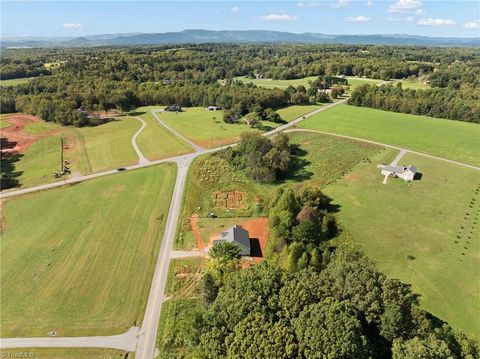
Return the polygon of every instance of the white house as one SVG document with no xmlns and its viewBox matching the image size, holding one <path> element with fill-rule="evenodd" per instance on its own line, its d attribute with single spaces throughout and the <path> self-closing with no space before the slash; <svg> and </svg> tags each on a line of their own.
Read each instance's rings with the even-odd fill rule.
<svg viewBox="0 0 480 359">
<path fill-rule="evenodd" d="M 220 109 L 216 106 L 208 106 L 207 110 L 208 109 L 210 111 L 216 111 Z"/>
<path fill-rule="evenodd" d="M 406 181 L 412 181 L 414 178 L 417 171 L 416 167 L 412 165 L 406 166 L 398 166 L 384 165 L 380 165 L 381 170 L 381 174 L 385 176 L 389 176 L 397 178 L 401 178 Z"/>
</svg>

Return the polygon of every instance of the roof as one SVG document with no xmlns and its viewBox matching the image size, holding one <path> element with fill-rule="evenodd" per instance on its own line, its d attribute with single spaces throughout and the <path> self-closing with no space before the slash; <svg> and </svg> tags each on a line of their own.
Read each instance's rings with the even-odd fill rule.
<svg viewBox="0 0 480 359">
<path fill-rule="evenodd" d="M 249 250 L 250 250 L 250 242 L 249 235 L 248 231 L 237 225 L 235 225 L 226 231 L 221 233 L 218 239 L 219 241 L 234 242 Z"/>
<path fill-rule="evenodd" d="M 410 171 L 414 173 L 418 172 L 417 171 L 416 167 L 412 165 L 406 166 L 391 166 L 385 165 L 387 166 L 383 166 L 382 169 L 384 171 L 388 171 L 394 173 L 400 174 L 405 172 Z"/>
</svg>

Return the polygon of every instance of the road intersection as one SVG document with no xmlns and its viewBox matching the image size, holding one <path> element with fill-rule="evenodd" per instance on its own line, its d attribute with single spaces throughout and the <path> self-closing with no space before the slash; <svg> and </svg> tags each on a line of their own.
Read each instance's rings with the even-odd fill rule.
<svg viewBox="0 0 480 359">
<path fill-rule="evenodd" d="M 177 176 L 166 224 L 146 307 L 141 328 L 133 327 L 123 334 L 110 336 L 75 337 L 53 338 L 0 338 L 0 348 L 41 347 L 84 347 L 113 348 L 136 352 L 136 358 L 149 359 L 154 358 L 156 336 L 164 295 L 170 259 L 188 256 L 197 256 L 202 254 L 197 252 L 187 253 L 172 250 L 179 218 L 183 194 L 190 164 L 198 155 L 217 152 L 235 144 L 209 149 L 202 148 L 163 122 L 158 115 L 162 111 L 152 110 L 152 114 L 159 124 L 192 146 L 195 152 L 184 155 L 153 161 L 146 160 L 136 142 L 137 137 L 147 124 L 140 118 L 136 117 L 142 123 L 142 127 L 132 136 L 132 144 L 139 158 L 139 163 L 124 168 L 128 171 L 165 163 L 175 163 L 177 167 Z M 290 132 L 299 131 L 320 133 L 379 145 L 400 150 L 402 154 L 409 152 L 479 170 L 479 167 L 386 144 L 343 135 L 313 130 L 293 129 L 289 128 L 314 115 L 346 102 L 345 99 L 322 107 L 264 134 L 266 136 L 271 136 L 283 132 Z M 8 191 L 1 193 L 1 199 L 4 199 L 84 181 L 104 176 L 116 174 L 119 170 L 107 170 L 47 184 L 23 189 Z"/>
</svg>

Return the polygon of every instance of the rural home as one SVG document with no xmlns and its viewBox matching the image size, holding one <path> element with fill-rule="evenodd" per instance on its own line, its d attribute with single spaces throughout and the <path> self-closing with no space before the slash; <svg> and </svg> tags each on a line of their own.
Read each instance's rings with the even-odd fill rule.
<svg viewBox="0 0 480 359">
<path fill-rule="evenodd" d="M 249 232 L 240 226 L 236 225 L 226 231 L 221 233 L 217 240 L 213 240 L 213 245 L 226 242 L 233 243 L 237 245 L 240 248 L 242 256 L 250 256 L 251 252 L 251 249 L 249 236 Z"/>
<path fill-rule="evenodd" d="M 215 106 L 208 106 L 208 110 L 211 111 L 215 111 L 219 110 L 219 107 Z"/>
<path fill-rule="evenodd" d="M 384 165 L 380 165 L 381 170 L 381 174 L 385 176 L 389 176 L 397 178 L 401 178 L 406 181 L 412 181 L 414 178 L 417 171 L 416 167 L 412 165 L 406 166 L 398 166 Z"/>
<path fill-rule="evenodd" d="M 175 112 L 180 112 L 182 111 L 182 107 L 180 106 L 174 105 L 171 105 L 167 106 L 164 110 L 164 111 Z"/>
</svg>

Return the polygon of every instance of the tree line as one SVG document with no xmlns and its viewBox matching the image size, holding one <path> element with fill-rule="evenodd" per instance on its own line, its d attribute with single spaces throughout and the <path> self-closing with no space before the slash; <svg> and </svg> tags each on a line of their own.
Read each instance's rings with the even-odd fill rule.
<svg viewBox="0 0 480 359">
<path fill-rule="evenodd" d="M 20 111 L 38 115 L 48 121 L 81 126 L 98 124 L 98 120 L 81 111 L 105 111 L 114 108 L 126 111 L 140 105 L 175 104 L 186 106 L 200 106 L 215 105 L 227 109 L 232 109 L 230 119 L 253 111 L 260 106 L 262 110 L 294 104 L 329 101 L 331 97 L 320 90 L 326 85 L 332 86 L 332 97 L 338 96 L 342 90 L 341 84 L 331 83 L 341 75 L 363 76 L 382 79 L 400 78 L 414 76 L 430 82 L 433 87 L 446 89 L 438 92 L 455 107 L 453 118 L 460 117 L 460 113 L 471 111 L 462 104 L 474 102 L 478 96 L 477 90 L 470 92 L 469 88 L 478 89 L 480 56 L 474 49 L 354 45 L 338 45 L 276 44 L 264 45 L 242 44 L 238 45 L 218 44 L 187 45 L 180 46 L 153 46 L 114 48 L 8 50 L 2 51 L 2 61 L 0 65 L 0 76 L 5 79 L 12 76 L 25 77 L 40 71 L 51 76 L 40 76 L 27 84 L 1 89 L 1 112 Z M 256 75 L 276 79 L 291 79 L 318 75 L 322 80 L 315 80 L 312 86 L 307 89 L 300 87 L 282 90 L 242 87 L 231 80 L 238 76 L 251 76 Z M 61 64 L 52 70 L 48 70 L 42 65 L 47 62 L 56 62 Z M 426 97 L 418 90 L 412 97 Z M 441 113 L 441 106 L 435 105 L 435 113 Z M 447 89 L 460 89 L 456 93 Z M 225 84 L 220 84 L 218 80 L 225 80 Z"/>
<path fill-rule="evenodd" d="M 348 102 L 355 106 L 360 106 L 367 107 L 389 111 L 398 112 L 416 115 L 421 115 L 469 122 L 480 123 L 480 88 L 475 88 L 467 84 L 458 89 L 452 87 L 440 88 L 434 88 L 425 90 L 403 89 L 400 83 L 395 86 L 391 85 L 374 86 L 370 85 L 362 85 L 354 90 Z"/>
</svg>

